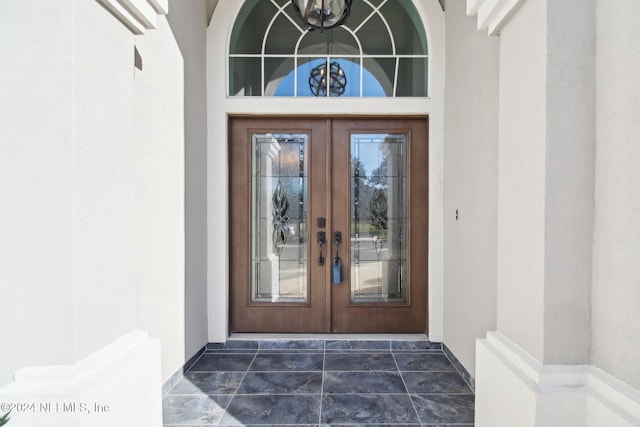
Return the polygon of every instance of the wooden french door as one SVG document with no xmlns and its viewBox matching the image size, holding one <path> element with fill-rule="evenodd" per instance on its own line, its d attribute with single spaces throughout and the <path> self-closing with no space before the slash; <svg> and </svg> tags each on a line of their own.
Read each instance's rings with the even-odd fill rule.
<svg viewBox="0 0 640 427">
<path fill-rule="evenodd" d="M 230 292 L 231 332 L 371 333 L 427 332 L 428 119 L 273 118 L 235 117 L 230 119 L 230 236 Z"/>
</svg>

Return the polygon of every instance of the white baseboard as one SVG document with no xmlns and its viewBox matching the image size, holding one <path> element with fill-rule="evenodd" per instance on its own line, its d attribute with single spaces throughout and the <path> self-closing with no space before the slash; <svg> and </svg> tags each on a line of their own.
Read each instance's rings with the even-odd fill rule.
<svg viewBox="0 0 640 427">
<path fill-rule="evenodd" d="M 498 332 L 489 332 L 486 339 L 477 340 L 476 365 L 476 427 L 522 426 L 529 427 L 607 427 L 640 426 L 640 392 L 596 367 L 591 365 L 542 365 L 532 356 Z"/>
<path fill-rule="evenodd" d="M 6 425 L 13 427 L 86 426 L 105 427 L 109 426 L 154 427 L 162 425 L 160 347 L 159 339 L 149 338 L 147 332 L 133 331 L 72 366 L 52 366 L 24 368 L 15 374 L 15 381 L 0 389 L 0 413 L 12 409 L 10 422 Z"/>
</svg>

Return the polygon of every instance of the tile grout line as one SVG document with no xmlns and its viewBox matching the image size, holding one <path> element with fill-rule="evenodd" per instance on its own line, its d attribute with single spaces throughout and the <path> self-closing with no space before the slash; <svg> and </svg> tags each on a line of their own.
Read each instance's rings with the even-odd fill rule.
<svg viewBox="0 0 640 427">
<path fill-rule="evenodd" d="M 198 373 L 227 372 L 232 371 L 193 371 L 192 368 L 207 354 L 213 355 L 217 354 L 229 356 L 241 354 L 252 356 L 245 370 L 236 371 L 240 380 L 232 393 L 224 393 L 220 394 L 229 396 L 229 400 L 218 419 L 213 425 L 224 425 L 223 421 L 234 399 L 239 396 L 252 395 L 268 396 L 275 395 L 318 396 L 314 393 L 239 393 L 242 384 L 248 377 L 248 373 L 266 373 L 299 374 L 317 372 L 317 370 L 281 370 L 274 371 L 270 370 L 251 371 L 251 367 L 259 354 L 284 355 L 319 355 L 322 351 L 321 386 L 319 393 L 319 402 L 318 427 L 323 426 L 322 421 L 324 413 L 323 408 L 325 394 L 324 389 L 327 374 L 334 371 L 327 371 L 327 355 L 338 354 L 359 354 L 366 353 L 372 355 L 391 354 L 394 362 L 394 367 L 392 371 L 364 370 L 354 371 L 350 370 L 337 372 L 398 372 L 406 391 L 399 393 L 328 393 L 327 396 L 334 395 L 385 395 L 408 396 L 417 418 L 415 425 L 424 427 L 437 425 L 422 423 L 415 403 L 397 359 L 397 355 L 417 353 L 434 354 L 443 355 L 453 366 L 454 370 L 440 370 L 426 372 L 456 373 L 462 377 L 467 385 L 470 385 L 444 350 L 415 348 L 393 348 L 393 340 L 384 344 L 386 348 L 328 348 L 329 340 L 322 340 L 322 346 L 318 348 L 262 348 L 260 343 L 257 349 L 240 349 L 204 351 L 185 370 L 181 378 L 190 372 Z M 416 395 L 441 396 L 445 394 L 452 395 L 466 395 L 475 394 L 471 387 L 469 392 L 447 393 L 415 393 Z M 190 396 L 190 393 L 177 393 L 176 396 Z M 459 426 L 472 426 L 475 424 L 460 423 Z M 177 386 L 177 381 L 172 387 L 167 394 Z M 419 370 L 405 372 L 423 372 Z M 344 425 L 361 425 L 348 423 Z M 259 424 L 266 426 L 272 424 Z"/>
<path fill-rule="evenodd" d="M 212 370 L 194 370 L 193 367 L 198 362 L 194 362 L 191 366 L 185 373 L 189 372 L 196 373 L 201 373 L 224 372 L 242 372 L 244 371 L 224 370 L 220 370 L 216 369 Z M 247 350 L 246 352 L 236 353 L 229 353 L 225 355 L 253 355 L 252 362 L 249 363 L 252 363 L 256 356 L 257 352 L 255 354 Z M 210 355 L 219 355 L 222 353 L 205 353 L 197 360 L 199 361 L 205 354 Z"/>
<path fill-rule="evenodd" d="M 398 363 L 394 352 L 392 350 L 391 353 L 395 364 L 406 391 L 407 396 L 409 399 L 414 410 L 415 415 L 417 420 L 420 425 L 422 425 L 422 423 L 418 412 L 410 392 Z"/>
<path fill-rule="evenodd" d="M 323 406 L 324 392 L 325 369 L 326 359 L 326 339 L 323 344 L 323 353 L 322 372 L 320 394 L 319 414 L 318 417 L 318 426 L 322 425 Z"/>
<path fill-rule="evenodd" d="M 234 398 L 238 395 L 238 391 L 247 375 L 251 366 L 255 360 L 258 354 L 259 348 L 255 353 L 250 363 L 248 364 L 246 369 L 242 378 L 239 382 L 227 405 L 226 405 L 222 414 L 218 420 L 214 425 L 220 425 L 220 424 L 227 413 L 228 409 Z"/>
</svg>

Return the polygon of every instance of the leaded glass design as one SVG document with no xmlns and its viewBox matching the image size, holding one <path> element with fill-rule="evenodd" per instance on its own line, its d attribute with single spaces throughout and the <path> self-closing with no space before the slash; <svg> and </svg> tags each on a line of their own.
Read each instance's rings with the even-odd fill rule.
<svg viewBox="0 0 640 427">
<path fill-rule="evenodd" d="M 308 167 L 306 159 L 308 136 L 303 134 L 257 134 L 252 137 L 253 151 L 252 174 L 252 303 L 306 303 L 308 299 L 307 272 L 307 204 Z"/>
<path fill-rule="evenodd" d="M 289 204 L 287 196 L 282 187 L 282 182 L 279 180 L 272 198 L 273 223 L 272 240 L 275 252 L 279 258 L 290 234 L 289 225 L 289 215 L 288 217 Z"/>
<path fill-rule="evenodd" d="M 314 91 L 322 96 L 335 97 L 428 97 L 428 47 L 424 27 L 411 0 L 359 0 L 353 4 L 350 16 L 345 24 L 332 30 L 310 31 L 304 28 L 290 1 L 280 0 L 246 0 L 235 22 L 230 41 L 229 58 L 229 96 L 292 96 L 297 97 L 314 96 L 309 83 L 310 72 L 319 67 L 330 69 L 332 64 L 337 64 L 344 72 L 344 78 L 347 83 L 344 91 Z"/>
<path fill-rule="evenodd" d="M 387 134 L 352 134 L 350 144 L 351 158 L 351 303 L 406 302 L 407 240 L 407 139 L 405 135 Z"/>
</svg>

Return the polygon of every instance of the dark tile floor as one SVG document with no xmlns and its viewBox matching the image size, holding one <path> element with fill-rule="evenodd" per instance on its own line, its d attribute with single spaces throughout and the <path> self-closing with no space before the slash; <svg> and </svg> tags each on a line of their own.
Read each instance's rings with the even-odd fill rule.
<svg viewBox="0 0 640 427">
<path fill-rule="evenodd" d="M 209 348 L 163 398 L 164 427 L 213 425 L 278 426 L 343 426 L 364 425 L 391 426 L 472 426 L 474 419 L 474 394 L 443 352 L 441 345 L 424 341 L 279 340 L 275 341 L 231 341 L 223 348 Z"/>
</svg>

